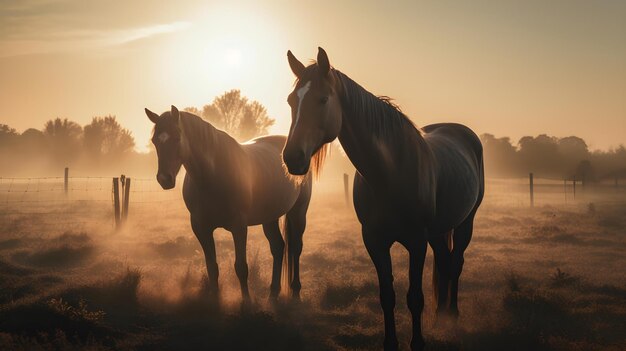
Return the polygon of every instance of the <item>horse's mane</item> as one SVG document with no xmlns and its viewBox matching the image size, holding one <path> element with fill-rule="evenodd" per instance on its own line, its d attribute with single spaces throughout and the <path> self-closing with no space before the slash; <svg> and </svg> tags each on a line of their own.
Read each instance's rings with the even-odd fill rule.
<svg viewBox="0 0 626 351">
<path fill-rule="evenodd" d="M 398 141 L 398 134 L 405 134 L 407 131 L 418 134 L 418 139 L 422 139 L 421 136 L 422 132 L 413 123 L 401 110 L 399 106 L 393 102 L 393 99 L 387 96 L 377 96 L 371 93 L 343 73 L 335 69 L 334 71 L 341 84 L 343 92 L 343 98 L 342 105 L 350 107 L 351 113 L 364 119 L 370 131 L 380 138 L 389 139 L 386 141 Z"/>
<path fill-rule="evenodd" d="M 213 147 L 215 143 L 217 129 L 209 123 L 193 113 L 181 111 L 180 113 L 179 126 L 183 142 L 183 148 L 188 148 L 182 152 L 190 152 L 190 146 L 193 145 L 202 149 L 205 147 Z"/>
<path fill-rule="evenodd" d="M 325 143 L 327 144 L 322 145 L 320 149 L 312 156 L 310 163 L 310 172 L 312 172 L 315 179 L 319 179 L 325 160 L 330 153 L 331 148 L 329 143 Z"/>
<path fill-rule="evenodd" d="M 183 125 L 197 129 L 195 136 L 205 135 L 215 129 L 210 123 L 203 119 L 199 116 L 190 112 L 184 111 L 180 111 L 180 117 L 181 115 L 180 121 Z"/>
<path fill-rule="evenodd" d="M 340 71 L 333 69 L 335 78 L 339 80 L 340 84 L 342 103 L 344 110 L 344 119 L 346 113 L 359 120 L 376 139 L 390 149 L 393 161 L 416 171 L 420 201 L 424 205 L 434 206 L 434 202 L 436 189 L 432 154 L 430 148 L 423 136 L 423 131 L 414 124 L 388 96 L 377 96 L 371 93 Z M 404 176 L 415 177 L 409 173 Z M 401 173 L 403 170 L 395 170 Z"/>
</svg>

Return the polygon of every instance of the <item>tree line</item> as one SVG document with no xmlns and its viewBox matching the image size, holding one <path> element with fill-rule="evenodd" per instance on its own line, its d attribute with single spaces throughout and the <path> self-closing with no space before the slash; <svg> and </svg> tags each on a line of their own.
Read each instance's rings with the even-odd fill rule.
<svg viewBox="0 0 626 351">
<path fill-rule="evenodd" d="M 66 166 L 83 168 L 94 172 L 107 171 L 115 172 L 119 170 L 134 173 L 147 172 L 153 169 L 155 156 L 152 151 L 146 154 L 135 152 L 135 139 L 131 132 L 120 124 L 116 116 L 92 117 L 91 122 L 84 126 L 66 118 L 57 118 L 47 121 L 41 129 L 30 128 L 21 133 L 5 124 L 0 124 L 0 176 L 22 173 L 31 174 L 40 174 L 48 169 L 56 172 Z M 525 177 L 531 171 L 538 177 L 575 179 L 589 181 L 617 178 L 626 178 L 626 149 L 624 145 L 605 151 L 590 151 L 586 142 L 581 138 L 574 136 L 559 138 L 542 134 L 536 137 L 524 136 L 515 144 L 507 137 L 497 137 L 491 134 L 481 134 L 487 177 Z M 200 116 L 240 141 L 267 134 L 269 128 L 276 122 L 268 114 L 266 108 L 257 101 L 251 101 L 238 90 L 230 90 L 216 97 L 212 102 L 201 107 L 188 107 L 184 110 Z M 350 172 L 349 163 L 340 161 L 341 153 L 334 153 L 340 156 L 329 159 L 345 172 Z"/>
<path fill-rule="evenodd" d="M 14 169 L 26 163 L 39 163 L 42 168 L 46 166 L 56 166 L 60 167 L 79 161 L 89 166 L 96 166 L 101 163 L 110 162 L 131 155 L 134 151 L 135 142 L 130 131 L 122 127 L 114 116 L 105 116 L 101 117 L 93 117 L 90 123 L 83 127 L 79 124 L 66 118 L 57 118 L 47 121 L 42 129 L 30 128 L 20 134 L 13 128 L 5 124 L 0 124 L 0 158 L 3 164 Z"/>
<path fill-rule="evenodd" d="M 626 149 L 623 144 L 616 148 L 604 151 L 590 151 L 586 142 L 581 138 L 574 136 L 560 138 L 543 134 L 534 137 L 530 136 L 523 136 L 515 146 L 508 137 L 498 138 L 491 134 L 481 134 L 481 140 L 483 145 L 486 171 L 487 176 L 496 177 L 523 177 L 532 172 L 539 177 L 562 179 L 575 179 L 585 181 L 600 181 L 605 179 L 626 178 Z"/>
<path fill-rule="evenodd" d="M 83 126 L 67 118 L 55 118 L 47 121 L 41 129 L 30 128 L 19 134 L 12 126 L 0 123 L 0 176 L 27 173 L 53 172 L 68 166 L 75 168 L 93 171 L 134 171 L 149 170 L 155 156 L 151 144 L 149 154 L 138 153 L 135 149 L 135 140 L 131 132 L 120 124 L 115 115 L 93 117 L 90 123 Z M 257 101 L 251 101 L 238 90 L 231 90 L 215 98 L 212 103 L 205 105 L 200 109 L 188 106 L 185 110 L 201 116 L 218 128 L 223 129 L 238 140 L 243 141 L 268 133 L 268 128 L 274 124 L 275 120 L 269 117 L 266 108 Z"/>
</svg>

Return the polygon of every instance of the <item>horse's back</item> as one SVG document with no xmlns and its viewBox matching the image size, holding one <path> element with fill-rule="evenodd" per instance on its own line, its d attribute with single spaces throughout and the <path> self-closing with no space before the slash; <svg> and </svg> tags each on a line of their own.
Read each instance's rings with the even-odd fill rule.
<svg viewBox="0 0 626 351">
<path fill-rule="evenodd" d="M 244 147 L 248 146 L 252 146 L 257 145 L 255 146 L 271 147 L 275 148 L 279 150 L 282 150 L 287 140 L 286 136 L 280 135 L 265 135 L 267 136 L 262 136 L 254 138 L 242 144 Z"/>
<path fill-rule="evenodd" d="M 286 137 L 278 135 L 272 135 L 255 138 L 241 145 L 249 156 L 251 167 L 251 174 L 253 181 L 253 207 L 250 220 L 256 224 L 262 224 L 265 218 L 279 217 L 287 212 L 294 205 L 300 194 L 301 185 L 293 181 L 283 167 L 282 154 L 282 150 L 286 141 Z"/>
<path fill-rule="evenodd" d="M 461 124 L 449 123 L 441 123 L 423 127 L 424 137 L 430 147 L 435 160 L 437 187 L 436 214 L 432 227 L 437 231 L 445 231 L 453 228 L 458 225 L 471 213 L 478 207 L 484 194 L 484 183 L 482 145 L 477 135 L 469 128 Z"/>
<path fill-rule="evenodd" d="M 285 176 L 281 157 L 282 149 L 286 141 L 286 137 L 278 135 L 269 135 L 255 138 L 247 142 L 242 144 L 243 149 L 249 157 L 255 173 L 256 171 L 261 176 L 270 176 L 273 178 L 279 175 L 281 176 Z"/>
<path fill-rule="evenodd" d="M 428 125 L 422 128 L 425 134 L 425 138 L 431 139 L 435 136 L 439 136 L 440 135 L 446 138 L 450 141 L 459 142 L 466 146 L 477 155 L 482 156 L 482 144 L 479 137 L 468 127 L 462 124 L 454 123 L 439 123 Z"/>
</svg>

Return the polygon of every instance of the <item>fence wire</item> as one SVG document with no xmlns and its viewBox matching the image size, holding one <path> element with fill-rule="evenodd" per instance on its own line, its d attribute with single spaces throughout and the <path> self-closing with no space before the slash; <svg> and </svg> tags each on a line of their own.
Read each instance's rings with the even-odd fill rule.
<svg viewBox="0 0 626 351">
<path fill-rule="evenodd" d="M 48 218 L 52 221 L 69 223 L 106 222 L 112 224 L 114 215 L 113 177 L 95 176 L 97 177 L 68 177 L 66 186 L 64 177 L 0 177 L 0 221 L 35 215 Z M 626 185 L 616 183 L 595 183 L 584 186 L 579 182 L 574 186 L 572 181 L 555 180 L 534 178 L 534 206 L 566 206 L 589 202 L 626 201 Z M 171 190 L 163 190 L 154 178 L 128 177 L 130 181 L 128 208 L 129 218 L 157 213 L 180 214 L 186 212 L 182 194 L 183 173 L 177 178 L 177 187 Z M 530 194 L 529 179 L 487 179 L 483 205 L 496 206 L 530 207 Z M 120 202 L 123 202 L 124 189 L 120 183 Z"/>
</svg>

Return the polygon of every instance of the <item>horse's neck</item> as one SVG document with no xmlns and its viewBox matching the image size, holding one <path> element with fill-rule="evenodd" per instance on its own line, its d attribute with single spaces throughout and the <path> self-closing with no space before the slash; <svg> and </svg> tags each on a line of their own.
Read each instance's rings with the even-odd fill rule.
<svg viewBox="0 0 626 351">
<path fill-rule="evenodd" d="M 338 138 L 345 152 L 355 167 L 364 178 L 373 183 L 386 183 L 393 180 L 391 174 L 397 170 L 398 160 L 394 157 L 397 152 L 398 145 L 387 138 L 377 135 L 373 129 L 367 115 L 367 111 L 363 111 L 359 108 L 345 95 L 346 93 L 343 83 L 344 79 L 350 79 L 346 77 L 342 79 L 339 78 L 340 85 L 339 89 L 342 102 L 343 113 L 342 126 Z M 366 91 L 363 88 L 363 94 L 371 94 Z M 384 104 L 381 100 L 379 103 Z"/>
<path fill-rule="evenodd" d="M 414 207 L 397 209 L 404 213 L 411 213 L 412 210 L 419 209 L 417 213 L 427 219 L 431 217 L 434 212 L 434 197 L 436 193 L 436 177 L 433 157 L 430 148 L 419 132 L 412 127 L 396 127 L 389 131 L 382 129 L 372 122 L 376 118 L 384 118 L 383 115 L 376 116 L 366 115 L 376 110 L 353 105 L 354 101 L 346 98 L 344 88 L 340 86 L 339 91 L 342 98 L 343 117 L 339 140 L 347 155 L 360 174 L 382 199 L 389 200 L 395 205 L 404 203 L 395 200 L 404 198 L 409 199 Z M 387 104 L 373 96 L 372 104 Z M 361 87 L 357 89 L 363 89 L 363 94 L 370 94 Z"/>
<path fill-rule="evenodd" d="M 185 126 L 188 131 L 183 161 L 186 170 L 192 179 L 202 182 L 207 180 L 218 187 L 221 184 L 216 180 L 223 179 L 228 180 L 228 177 L 220 177 L 228 173 L 229 167 L 235 159 L 239 158 L 243 151 L 240 145 L 231 137 L 225 133 L 218 130 L 208 123 L 203 123 L 199 125 Z M 188 128 L 205 128 L 204 133 L 200 133 L 194 134 L 203 136 L 202 140 L 193 140 L 189 137 L 191 130 Z"/>
</svg>

